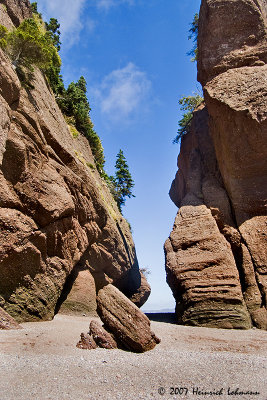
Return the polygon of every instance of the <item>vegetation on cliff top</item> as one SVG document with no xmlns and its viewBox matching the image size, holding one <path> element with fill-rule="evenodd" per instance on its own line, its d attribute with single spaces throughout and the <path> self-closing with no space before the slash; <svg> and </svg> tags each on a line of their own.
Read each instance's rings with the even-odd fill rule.
<svg viewBox="0 0 267 400">
<path fill-rule="evenodd" d="M 178 122 L 178 126 L 179 126 L 176 137 L 174 138 L 173 143 L 179 143 L 181 139 L 189 130 L 193 116 L 193 111 L 202 103 L 204 99 L 196 93 L 194 95 L 181 97 L 178 101 L 180 106 L 180 110 L 186 111 Z M 198 50 L 197 46 L 198 32 L 198 27 L 199 17 L 198 13 L 196 13 L 190 27 L 188 39 L 193 41 L 193 48 L 186 54 L 193 56 L 191 59 L 192 62 L 197 61 L 197 56 Z"/>
<path fill-rule="evenodd" d="M 196 13 L 191 24 L 191 26 L 189 30 L 189 34 L 188 39 L 193 41 L 193 48 L 186 54 L 192 56 L 191 60 L 192 62 L 197 61 L 198 49 L 197 45 L 198 33 L 199 15 L 200 14 Z"/>
<path fill-rule="evenodd" d="M 75 126 L 88 140 L 93 153 L 98 171 L 102 176 L 105 161 L 103 148 L 99 137 L 94 130 L 92 122 L 90 118 L 90 107 L 86 95 L 86 82 L 82 76 L 77 83 L 72 82 L 66 90 L 60 73 L 61 61 L 58 52 L 60 49 L 60 26 L 58 22 L 55 18 L 51 18 L 49 23 L 44 23 L 41 15 L 37 10 L 37 3 L 32 4 L 33 17 L 25 20 L 16 28 L 8 31 L 4 26 L 0 25 L 0 45 L 9 57 L 22 83 L 29 89 L 33 87 L 31 81 L 34 66 L 38 67 L 44 72 L 55 95 L 57 101 L 63 113 L 69 117 L 74 117 Z"/>
<path fill-rule="evenodd" d="M 196 94 L 194 95 L 180 98 L 178 102 L 181 110 L 186 111 L 178 122 L 179 127 L 177 133 L 177 134 L 173 141 L 174 144 L 179 142 L 181 139 L 189 130 L 193 116 L 193 111 L 202 103 L 204 99 L 200 95 Z"/>
<path fill-rule="evenodd" d="M 20 70 L 23 68 L 33 72 L 33 65 L 34 65 L 42 69 L 48 69 L 52 64 L 59 68 L 60 68 L 61 62 L 60 58 L 55 47 L 54 47 L 52 39 L 48 31 L 40 24 L 36 18 L 31 18 L 23 21 L 18 28 L 8 31 L 4 26 L 0 25 L 0 44 L 1 46 L 9 57 L 15 69 Z"/>
<path fill-rule="evenodd" d="M 91 109 L 86 95 L 87 91 L 87 86 L 85 78 L 81 76 L 77 83 L 71 82 L 67 89 L 61 88 L 57 87 L 56 99 L 64 115 L 68 117 L 73 117 L 74 124 L 77 130 L 85 136 L 88 140 L 95 159 L 96 166 L 101 175 L 104 176 L 104 163 L 105 163 L 103 146 L 99 137 L 95 131 L 90 116 L 90 111 Z"/>
<path fill-rule="evenodd" d="M 9 31 L 2 25 L 0 25 L 0 46 L 6 53 L 9 57 L 23 85 L 28 89 L 33 88 L 32 81 L 34 66 L 39 67 L 48 79 L 50 86 L 54 93 L 57 102 L 66 119 L 70 121 L 73 128 L 85 136 L 88 140 L 95 160 L 96 166 L 101 176 L 106 180 L 121 212 L 121 206 L 125 204 L 125 197 L 135 197 L 132 193 L 132 188 L 134 185 L 127 163 L 121 149 L 117 156 L 115 177 L 107 175 L 104 170 L 105 159 L 103 147 L 100 139 L 95 131 L 90 116 L 91 109 L 87 97 L 87 84 L 85 79 L 82 75 L 77 82 L 71 82 L 67 88 L 65 88 L 61 71 L 61 60 L 58 52 L 61 46 L 60 37 L 60 25 L 56 18 L 50 18 L 49 23 L 43 21 L 42 16 L 38 11 L 36 2 L 31 4 L 33 14 L 32 18 L 26 19 L 16 28 Z"/>
</svg>

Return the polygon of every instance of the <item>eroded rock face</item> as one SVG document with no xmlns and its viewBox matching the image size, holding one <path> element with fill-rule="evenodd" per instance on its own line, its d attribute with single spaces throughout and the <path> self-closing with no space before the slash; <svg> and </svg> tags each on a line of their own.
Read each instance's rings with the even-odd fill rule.
<svg viewBox="0 0 267 400">
<path fill-rule="evenodd" d="M 70 314 L 79 315 L 84 314 L 89 315 L 96 314 L 96 292 L 95 281 L 92 275 L 88 269 L 84 270 L 80 270 L 75 267 L 70 274 L 67 279 L 65 283 L 64 288 L 59 299 L 58 299 L 56 312 L 57 311 L 63 314 Z"/>
<path fill-rule="evenodd" d="M 146 315 L 122 293 L 117 288 L 110 284 L 109 284 L 98 292 L 97 301 L 97 311 L 104 324 L 110 332 L 112 332 L 117 342 L 120 343 L 128 349 L 135 352 L 144 352 L 153 349 L 159 341 L 159 340 L 150 329 L 150 322 Z"/>
<path fill-rule="evenodd" d="M 4 309 L 19 321 L 25 321 L 51 318 L 62 303 L 62 291 L 67 298 L 66 281 L 69 276 L 73 277 L 70 288 L 74 285 L 75 274 L 71 275 L 75 267 L 79 271 L 87 271 L 89 277 L 95 281 L 92 290 L 88 292 L 88 304 L 95 304 L 95 287 L 100 288 L 110 282 L 116 285 L 125 275 L 124 284 L 125 293 L 130 289 L 131 295 L 140 291 L 141 279 L 133 241 L 128 224 L 122 217 L 105 183 L 96 170 L 92 153 L 87 140 L 81 136 L 74 139 L 57 105 L 45 78 L 39 70 L 35 70 L 32 84 L 34 88 L 28 91 L 22 87 L 18 78 L 8 59 L 0 48 L 0 126 L 0 289 L 1 303 Z M 29 4 L 27 0 L 19 2 L 6 0 L 1 2 L 7 9 L 0 8 L 0 13 L 3 18 L 9 16 L 14 23 L 30 15 Z M 70 300 L 77 299 L 77 292 Z M 79 279 L 84 272 L 76 275 Z M 135 278 L 131 281 L 127 276 Z M 132 269 L 133 273 L 127 275 Z"/>
<path fill-rule="evenodd" d="M 242 292 L 239 273 L 234 254 L 232 248 L 240 249 L 240 235 L 235 226 L 231 212 L 231 206 L 218 169 L 214 147 L 209 135 L 207 109 L 203 104 L 194 114 L 190 132 L 182 140 L 181 150 L 178 160 L 179 169 L 170 191 L 171 198 L 180 209 L 177 215 L 172 233 L 165 244 L 167 281 L 172 289 L 176 302 L 176 310 L 178 322 L 184 324 L 226 328 L 236 328 L 245 329 L 251 327 L 251 319 Z"/>
<path fill-rule="evenodd" d="M 22 327 L 17 323 L 15 319 L 10 316 L 7 312 L 0 307 L 0 329 L 5 330 L 18 329 L 22 329 Z"/>
<path fill-rule="evenodd" d="M 32 13 L 29 0 L 0 0 L 0 24 L 5 25 L 8 29 L 13 27 L 13 25 L 18 26 L 23 20 L 27 18 L 31 18 L 32 14 Z"/>
<path fill-rule="evenodd" d="M 261 329 L 267 329 L 266 300 L 266 272 L 267 225 L 266 210 L 267 186 L 267 126 L 266 13 L 266 2 L 261 0 L 203 0 L 200 11 L 199 32 L 198 78 L 203 85 L 206 108 L 201 107 L 195 112 L 190 132 L 183 138 L 178 163 L 179 169 L 170 191 L 171 198 L 180 209 L 171 235 L 165 246 L 167 278 L 177 300 L 177 312 L 179 320 L 185 323 L 221 327 L 251 327 L 251 322 Z"/>
<path fill-rule="evenodd" d="M 198 79 L 203 86 L 212 78 L 231 68 L 237 68 L 245 66 L 261 66 L 267 63 L 267 31 L 266 24 L 267 6 L 265 0 L 202 0 L 199 16 L 198 57 Z"/>
</svg>

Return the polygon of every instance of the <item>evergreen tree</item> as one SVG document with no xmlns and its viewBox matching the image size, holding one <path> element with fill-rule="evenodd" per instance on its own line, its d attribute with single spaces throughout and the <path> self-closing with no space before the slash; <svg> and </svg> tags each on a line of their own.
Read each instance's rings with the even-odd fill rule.
<svg viewBox="0 0 267 400">
<path fill-rule="evenodd" d="M 118 205 L 120 212 L 122 205 L 125 205 L 126 197 L 130 198 L 135 197 L 132 192 L 132 188 L 134 187 L 134 183 L 131 175 L 129 169 L 127 162 L 122 150 L 120 150 L 117 156 L 115 167 L 116 168 L 115 177 L 111 177 L 111 181 L 113 182 L 114 186 L 113 194 L 116 201 Z"/>
<path fill-rule="evenodd" d="M 32 4 L 31 2 L 31 8 L 33 13 L 37 14 L 38 13 L 37 8 L 37 2 L 33 2 Z"/>
<path fill-rule="evenodd" d="M 31 7 L 32 13 L 36 15 L 40 18 L 42 18 L 42 14 L 38 12 L 37 7 L 37 2 L 33 2 L 32 4 L 31 2 Z"/>
<path fill-rule="evenodd" d="M 91 109 L 86 95 L 87 91 L 86 85 L 87 86 L 85 78 L 81 76 L 77 83 L 72 82 L 68 87 L 62 97 L 58 101 L 63 113 L 67 116 L 72 117 L 73 115 L 75 122 L 75 126 L 79 132 L 81 132 L 88 140 L 94 156 L 97 168 L 101 175 L 105 176 L 103 168 L 105 162 L 104 153 L 101 141 L 99 137 L 95 131 L 93 124 L 90 118 L 90 113 Z"/>
<path fill-rule="evenodd" d="M 53 43 L 57 50 L 58 51 L 60 51 L 60 44 L 61 46 L 60 38 L 60 34 L 61 34 L 59 30 L 60 26 L 57 19 L 51 17 L 49 23 L 45 22 L 46 29 L 50 36 Z"/>
<path fill-rule="evenodd" d="M 197 59 L 198 48 L 197 47 L 198 32 L 199 16 L 197 12 L 194 16 L 193 22 L 191 23 L 191 27 L 189 30 L 189 34 L 188 38 L 189 40 L 193 40 L 193 48 L 186 54 L 193 56 L 191 59 L 192 62 L 196 61 Z"/>
<path fill-rule="evenodd" d="M 87 83 L 84 77 L 82 75 L 76 84 L 77 88 L 79 88 L 86 96 L 87 88 Z"/>
<path fill-rule="evenodd" d="M 53 61 L 50 66 L 44 71 L 49 81 L 49 83 L 54 93 L 57 100 L 62 98 L 64 96 L 65 90 L 63 79 L 61 74 L 61 70 L 60 66 L 58 66 Z M 45 22 L 46 34 L 50 39 L 57 50 L 59 52 L 61 47 L 60 36 L 60 29 L 59 31 L 60 25 L 57 19 L 51 17 L 49 23 Z"/>
</svg>

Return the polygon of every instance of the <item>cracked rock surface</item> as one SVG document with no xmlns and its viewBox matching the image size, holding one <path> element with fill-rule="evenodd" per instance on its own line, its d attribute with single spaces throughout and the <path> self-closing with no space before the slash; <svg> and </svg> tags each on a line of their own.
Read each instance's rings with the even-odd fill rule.
<svg viewBox="0 0 267 400">
<path fill-rule="evenodd" d="M 33 89 L 23 88 L 9 60 L 0 48 L 0 305 L 18 321 L 28 321 L 52 318 L 66 300 L 65 307 L 87 312 L 94 311 L 96 307 L 96 290 L 108 283 L 116 284 L 140 306 L 145 302 L 150 292 L 150 287 L 144 283 L 144 279 L 140 274 L 134 245 L 128 224 L 121 214 L 106 184 L 96 169 L 93 156 L 87 140 L 81 134 L 78 138 L 73 138 L 44 76 L 39 70 L 35 69 L 32 82 Z M 3 0 L 4 7 L 0 6 L 0 22 L 9 29 L 31 15 L 30 4 L 27 0 L 19 1 Z"/>
<path fill-rule="evenodd" d="M 253 325 L 262 329 L 267 329 L 266 299 L 267 287 L 267 211 L 266 206 L 267 188 L 267 68 L 266 2 L 262 0 L 203 0 L 200 8 L 198 47 L 198 79 L 203 85 L 205 103 L 195 111 L 189 134 L 183 136 L 178 162 L 178 170 L 169 195 L 179 209 L 172 232 L 165 245 L 167 279 L 176 300 L 176 310 L 179 323 L 224 328 L 249 328 Z"/>
</svg>

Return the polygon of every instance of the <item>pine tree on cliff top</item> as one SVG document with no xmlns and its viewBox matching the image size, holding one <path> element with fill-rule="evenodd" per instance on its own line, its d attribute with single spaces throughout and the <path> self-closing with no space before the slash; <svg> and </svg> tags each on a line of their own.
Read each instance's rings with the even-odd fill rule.
<svg viewBox="0 0 267 400">
<path fill-rule="evenodd" d="M 198 34 L 199 16 L 199 15 L 197 12 L 194 16 L 193 22 L 191 23 L 191 27 L 189 30 L 189 34 L 188 38 L 189 40 L 193 40 L 193 48 L 186 54 L 193 56 L 191 59 L 192 62 L 197 61 L 198 50 L 197 46 Z"/>
<path fill-rule="evenodd" d="M 130 198 L 135 197 L 132 192 L 132 188 L 134 187 L 134 182 L 130 173 L 128 165 L 125 157 L 121 149 L 117 155 L 117 158 L 115 166 L 116 170 L 115 177 L 110 177 L 115 187 L 115 193 L 114 197 L 118 205 L 120 212 L 122 207 L 120 206 L 125 205 L 126 197 Z"/>
<path fill-rule="evenodd" d="M 59 30 L 60 26 L 57 19 L 51 17 L 49 23 L 45 22 L 46 29 L 50 36 L 53 43 L 53 44 L 57 50 L 58 51 L 60 51 L 61 46 L 60 38 L 60 34 L 61 34 Z"/>
<path fill-rule="evenodd" d="M 178 129 L 177 134 L 173 140 L 173 144 L 179 143 L 181 139 L 185 134 L 189 132 L 189 130 L 193 116 L 193 111 L 202 103 L 204 99 L 196 93 L 192 96 L 185 96 L 180 98 L 178 102 L 180 106 L 180 110 L 185 111 L 182 117 L 178 122 Z M 192 62 L 197 61 L 198 50 L 197 45 L 198 35 L 199 15 L 196 13 L 190 27 L 188 39 L 193 41 L 193 48 L 186 54 L 194 56 L 191 59 Z"/>
</svg>

